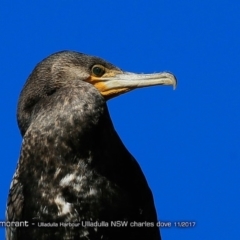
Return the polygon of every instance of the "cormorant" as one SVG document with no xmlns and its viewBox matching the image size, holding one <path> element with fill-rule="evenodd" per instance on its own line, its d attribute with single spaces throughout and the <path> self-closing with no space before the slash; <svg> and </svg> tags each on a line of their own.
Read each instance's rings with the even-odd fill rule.
<svg viewBox="0 0 240 240">
<path fill-rule="evenodd" d="M 161 240 L 159 229 L 156 225 L 157 217 L 152 194 L 140 166 L 124 146 L 116 132 L 111 121 L 106 103 L 107 100 L 136 88 L 155 85 L 169 85 L 176 86 L 176 79 L 171 73 L 137 74 L 122 71 L 117 67 L 99 58 L 72 51 L 63 51 L 51 55 L 39 63 L 30 75 L 20 95 L 17 116 L 18 123 L 23 140 L 18 165 L 11 184 L 8 198 L 6 215 L 12 226 L 6 229 L 6 236 L 8 240 L 34 239 L 39 240 L 69 239 L 112 240 Z M 26 227 L 19 227 L 15 224 L 25 223 Z M 126 227 L 118 227 L 122 224 L 126 224 Z"/>
</svg>

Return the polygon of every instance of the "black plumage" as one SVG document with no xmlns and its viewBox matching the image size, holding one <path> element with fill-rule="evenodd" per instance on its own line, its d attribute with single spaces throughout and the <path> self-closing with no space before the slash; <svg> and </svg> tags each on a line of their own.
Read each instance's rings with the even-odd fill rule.
<svg viewBox="0 0 240 240">
<path fill-rule="evenodd" d="M 152 193 L 138 164 L 123 144 L 115 131 L 107 109 L 106 100 L 135 88 L 151 85 L 176 85 L 176 80 L 173 75 L 166 73 L 147 75 L 136 75 L 124 72 L 113 65 L 99 58 L 85 55 L 77 52 L 63 51 L 50 56 L 38 64 L 29 77 L 20 95 L 17 117 L 19 126 L 23 139 L 19 162 L 11 184 L 7 207 L 7 221 L 25 221 L 29 222 L 29 227 L 8 227 L 6 233 L 8 240 L 36 239 L 72 239 L 135 240 L 143 239 L 160 240 L 159 227 L 110 227 L 112 221 L 124 221 L 142 223 L 151 222 L 156 224 L 157 218 Z M 78 227 L 60 227 L 59 223 L 81 223 Z M 39 223 L 56 223 L 59 227 L 39 227 Z M 105 226 L 86 226 L 88 221 L 95 224 L 105 224 Z M 110 223 L 109 227 L 104 223 Z"/>
</svg>

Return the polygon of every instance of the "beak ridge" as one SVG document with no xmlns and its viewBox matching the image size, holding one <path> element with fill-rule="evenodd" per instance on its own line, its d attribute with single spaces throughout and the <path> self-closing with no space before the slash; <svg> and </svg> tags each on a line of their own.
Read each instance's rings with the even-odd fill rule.
<svg viewBox="0 0 240 240">
<path fill-rule="evenodd" d="M 101 78 L 102 80 L 108 88 L 112 89 L 113 88 L 128 88 L 131 90 L 137 88 L 138 88 L 157 85 L 168 85 L 173 86 L 174 90 L 175 89 L 177 84 L 177 80 L 175 76 L 172 74 L 167 72 L 148 74 L 137 74 L 129 72 L 125 72 L 117 74 L 115 76 L 109 77 L 104 78 L 104 77 Z"/>
</svg>

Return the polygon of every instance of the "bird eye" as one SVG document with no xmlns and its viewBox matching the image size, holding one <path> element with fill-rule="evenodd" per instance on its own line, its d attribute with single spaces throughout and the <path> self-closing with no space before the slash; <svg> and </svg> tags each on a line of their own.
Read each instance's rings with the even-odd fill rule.
<svg viewBox="0 0 240 240">
<path fill-rule="evenodd" d="M 92 67 L 92 72 L 95 76 L 100 77 L 105 73 L 105 68 L 103 66 L 99 65 L 96 65 Z"/>
</svg>

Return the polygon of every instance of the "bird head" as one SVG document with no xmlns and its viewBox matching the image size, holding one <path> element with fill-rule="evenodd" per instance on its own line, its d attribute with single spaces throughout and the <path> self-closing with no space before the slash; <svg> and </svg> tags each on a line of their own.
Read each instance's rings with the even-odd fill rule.
<svg viewBox="0 0 240 240">
<path fill-rule="evenodd" d="M 40 62 L 35 68 L 27 80 L 21 93 L 18 105 L 18 123 L 22 135 L 24 135 L 31 121 L 34 112 L 36 114 L 36 107 L 40 102 L 49 98 L 59 90 L 64 87 L 80 87 L 87 84 L 94 86 L 106 101 L 119 95 L 137 88 L 158 85 L 170 85 L 176 88 L 176 78 L 170 73 L 165 72 L 149 74 L 139 74 L 123 71 L 119 68 L 99 58 L 72 51 L 63 51 L 51 55 Z"/>
</svg>

